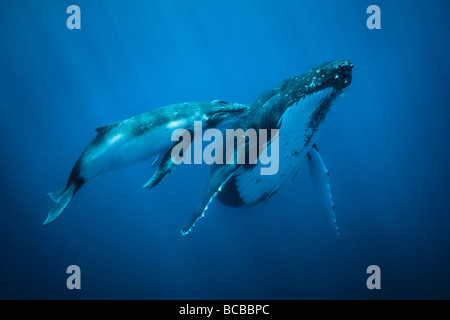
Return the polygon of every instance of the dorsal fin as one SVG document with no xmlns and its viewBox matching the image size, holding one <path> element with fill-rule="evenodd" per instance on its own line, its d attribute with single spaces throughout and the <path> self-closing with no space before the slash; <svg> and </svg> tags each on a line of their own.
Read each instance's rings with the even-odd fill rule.
<svg viewBox="0 0 450 320">
<path fill-rule="evenodd" d="M 96 128 L 95 131 L 97 131 L 99 134 L 103 134 L 119 125 L 120 122 L 117 122 Z"/>
</svg>

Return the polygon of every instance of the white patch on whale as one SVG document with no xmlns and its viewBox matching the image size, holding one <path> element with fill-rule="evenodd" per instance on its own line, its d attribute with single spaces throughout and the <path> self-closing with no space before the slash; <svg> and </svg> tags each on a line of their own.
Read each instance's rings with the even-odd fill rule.
<svg viewBox="0 0 450 320">
<path fill-rule="evenodd" d="M 236 173 L 236 184 L 239 194 L 245 205 L 253 205 L 276 193 L 281 185 L 293 179 L 301 166 L 305 164 L 306 154 L 310 149 L 315 140 L 310 139 L 313 129 L 308 126 L 313 114 L 317 109 L 329 96 L 333 94 L 333 88 L 326 88 L 322 90 L 305 96 L 286 110 L 281 118 L 281 125 L 279 131 L 279 169 L 278 174 L 262 176 L 260 174 L 260 163 L 251 170 L 247 170 L 238 176 Z M 309 138 L 310 140 L 307 146 L 305 145 Z"/>
</svg>

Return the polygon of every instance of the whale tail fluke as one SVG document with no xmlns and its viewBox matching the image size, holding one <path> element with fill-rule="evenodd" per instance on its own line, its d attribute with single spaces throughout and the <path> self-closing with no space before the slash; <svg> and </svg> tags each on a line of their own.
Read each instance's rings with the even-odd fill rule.
<svg viewBox="0 0 450 320">
<path fill-rule="evenodd" d="M 58 203 L 60 199 L 63 195 L 65 193 L 66 189 L 67 188 L 63 187 L 59 189 L 49 193 L 47 194 L 49 195 L 53 202 Z"/>
<path fill-rule="evenodd" d="M 79 183 L 74 183 L 70 184 L 67 188 L 63 188 L 50 193 L 49 194 L 51 198 L 55 203 L 55 204 L 50 210 L 48 214 L 47 218 L 42 225 L 47 225 L 56 219 L 68 204 L 71 200 L 74 195 L 77 191 L 84 183 L 83 181 Z"/>
</svg>

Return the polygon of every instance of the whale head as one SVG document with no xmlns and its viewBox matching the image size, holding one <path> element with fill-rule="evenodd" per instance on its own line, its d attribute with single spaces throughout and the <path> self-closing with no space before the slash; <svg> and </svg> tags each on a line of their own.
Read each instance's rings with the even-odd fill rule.
<svg viewBox="0 0 450 320">
<path fill-rule="evenodd" d="M 352 70 L 354 66 L 350 61 L 344 60 L 336 60 L 322 64 L 313 68 L 308 72 L 304 75 L 310 83 L 312 90 L 316 92 L 328 88 L 333 88 L 340 91 L 346 88 L 350 85 L 352 78 Z"/>
<path fill-rule="evenodd" d="M 304 132 L 304 146 L 309 145 L 313 136 L 325 118 L 329 110 L 332 103 L 337 96 L 341 95 L 350 84 L 352 80 L 352 74 L 353 64 L 349 61 L 339 59 L 316 66 L 307 71 L 303 74 L 286 80 L 280 84 L 279 93 L 283 98 L 278 101 L 278 105 L 282 106 L 280 111 L 281 115 L 279 125 L 283 122 L 288 123 L 292 123 L 292 130 L 301 128 Z"/>
<path fill-rule="evenodd" d="M 248 118 L 248 127 L 259 128 L 279 128 L 283 118 L 294 118 L 299 128 L 301 122 L 310 121 L 313 117 L 315 122 L 310 124 L 316 127 L 324 118 L 329 109 L 331 103 L 337 96 L 341 95 L 350 84 L 352 80 L 352 71 L 353 65 L 350 61 L 344 60 L 334 60 L 314 67 L 310 69 L 302 74 L 286 79 L 273 88 L 258 96 L 250 105 L 251 111 Z"/>
<path fill-rule="evenodd" d="M 289 89 L 289 97 L 294 100 L 299 100 L 305 96 L 321 92 L 325 90 L 337 93 L 342 93 L 350 84 L 352 80 L 352 70 L 354 66 L 350 61 L 338 59 L 313 67 L 301 75 L 290 78 L 281 83 L 280 84 L 278 90 L 285 92 Z"/>
</svg>

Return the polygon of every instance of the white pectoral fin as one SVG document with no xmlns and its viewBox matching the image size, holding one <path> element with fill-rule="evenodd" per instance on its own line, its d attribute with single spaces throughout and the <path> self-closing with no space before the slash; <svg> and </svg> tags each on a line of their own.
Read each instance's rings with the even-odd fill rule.
<svg viewBox="0 0 450 320">
<path fill-rule="evenodd" d="M 197 209 L 191 216 L 181 231 L 182 235 L 186 235 L 190 233 L 192 229 L 195 225 L 198 220 L 204 217 L 205 212 L 208 208 L 209 204 L 212 202 L 219 192 L 221 192 L 223 187 L 229 180 L 232 177 L 238 166 L 229 164 L 221 166 L 216 170 L 212 173 L 208 187 L 206 192 L 200 204 Z"/>
<path fill-rule="evenodd" d="M 316 145 L 314 144 L 313 146 L 307 154 L 308 161 L 312 182 L 315 190 L 320 197 L 320 199 L 324 201 L 328 212 L 329 212 L 333 220 L 336 230 L 338 237 L 341 237 L 340 229 L 337 223 L 335 212 L 335 206 L 333 202 L 331 193 L 330 189 L 329 178 L 329 173 L 321 157 Z"/>
</svg>

